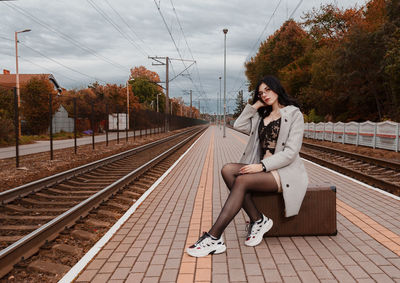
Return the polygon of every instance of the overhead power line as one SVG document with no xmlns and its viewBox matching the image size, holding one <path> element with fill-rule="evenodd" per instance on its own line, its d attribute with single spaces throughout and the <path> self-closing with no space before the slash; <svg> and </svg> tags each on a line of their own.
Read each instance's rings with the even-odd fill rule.
<svg viewBox="0 0 400 283">
<path fill-rule="evenodd" d="M 195 60 L 193 54 L 189 45 L 187 41 L 187 39 L 180 21 L 175 8 L 172 0 L 170 0 L 170 2 L 173 8 L 174 13 L 181 31 L 183 35 L 186 45 L 193 60 Z M 205 93 L 203 88 L 201 80 L 200 75 L 198 68 L 197 61 L 195 65 L 199 81 L 200 87 L 203 93 Z"/>
<path fill-rule="evenodd" d="M 177 51 L 179 56 L 182 61 L 182 65 L 183 64 L 185 68 L 187 68 L 186 64 L 183 61 L 183 59 L 180 51 L 178 47 L 170 29 L 167 23 L 166 22 L 165 18 L 162 13 L 160 8 L 159 4 L 157 4 L 156 0 L 154 0 L 154 2 L 164 23 L 165 27 L 166 27 L 169 34 Z M 200 93 L 199 89 L 193 81 L 189 72 L 186 73 L 189 75 L 189 78 L 193 84 L 193 85 L 198 92 Z M 204 94 L 205 96 L 205 93 Z"/>
<path fill-rule="evenodd" d="M 300 0 L 299 2 L 292 13 L 291 14 L 288 19 L 292 18 L 294 14 L 300 6 L 302 4 L 303 0 Z"/>
<path fill-rule="evenodd" d="M 124 33 L 117 23 L 115 23 L 110 16 L 108 16 L 106 12 L 105 12 L 92 0 L 87 0 L 87 1 L 99 14 L 117 30 L 128 42 L 138 50 L 145 56 L 148 56 L 148 54 L 137 45 L 134 41 L 128 34 Z"/>
<path fill-rule="evenodd" d="M 15 41 L 13 39 L 5 38 L 7 37 L 0 36 L 0 38 L 6 40 L 11 41 Z"/>
<path fill-rule="evenodd" d="M 264 26 L 264 27 L 259 36 L 251 48 L 250 51 L 246 57 L 245 62 L 250 58 L 251 54 L 253 54 L 254 50 L 258 45 L 260 40 L 267 29 L 274 16 L 282 1 L 283 0 L 279 0 L 279 1 L 269 19 Z M 236 89 L 236 88 L 234 87 L 230 90 L 237 89 L 235 90 L 238 91 L 239 91 L 246 81 L 245 79 L 240 86 L 240 87 Z M 239 74 L 240 76 L 240 72 L 239 70 Z"/>
<path fill-rule="evenodd" d="M 144 41 L 132 27 L 128 23 L 121 15 L 116 9 L 114 9 L 112 5 L 106 0 L 105 1 L 108 5 L 117 15 L 121 20 L 132 32 L 146 47 L 150 49 L 151 53 L 154 53 L 151 47 L 152 46 L 146 45 L 146 43 Z M 148 52 L 143 51 L 146 53 Z"/>
<path fill-rule="evenodd" d="M 106 81 L 98 79 L 98 78 L 88 75 L 82 72 L 67 66 L 64 64 L 54 59 L 49 57 L 41 52 L 23 43 L 19 43 L 22 45 L 37 53 L 42 56 L 55 63 L 69 70 L 84 76 L 89 78 L 94 79 L 97 81 L 104 82 L 102 83 L 107 83 Z"/>
<path fill-rule="evenodd" d="M 6 5 L 11 8 L 27 17 L 28 17 L 40 25 L 48 30 L 57 34 L 62 38 L 67 41 L 71 43 L 80 49 L 96 57 L 105 62 L 114 66 L 115 67 L 124 71 L 128 70 L 130 69 L 118 63 L 114 62 L 106 57 L 97 53 L 96 51 L 88 47 L 83 45 L 78 41 L 66 34 L 50 26 L 39 19 L 25 10 L 12 3 L 2 2 Z"/>
<path fill-rule="evenodd" d="M 48 71 L 52 74 L 56 74 L 58 78 L 59 76 L 64 77 L 72 81 L 79 82 L 80 82 L 79 80 L 72 78 L 61 73 L 50 69 L 34 62 L 24 57 L 20 57 L 19 55 L 19 58 L 32 64 L 42 69 L 44 69 Z"/>
</svg>

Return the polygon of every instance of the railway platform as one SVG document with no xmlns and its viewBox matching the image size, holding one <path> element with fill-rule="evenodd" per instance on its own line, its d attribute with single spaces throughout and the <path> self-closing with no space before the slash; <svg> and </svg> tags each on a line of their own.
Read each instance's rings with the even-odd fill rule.
<svg viewBox="0 0 400 283">
<path fill-rule="evenodd" d="M 227 247 L 227 253 L 199 258 L 190 257 L 185 253 L 186 248 L 197 240 L 202 231 L 208 231 L 220 211 L 228 193 L 220 173 L 223 164 L 238 161 L 248 139 L 246 135 L 227 128 L 225 139 L 222 130 L 215 126 L 210 126 L 191 148 L 150 188 L 94 247 L 65 275 L 61 282 L 274 282 L 400 282 L 400 199 L 305 160 L 310 183 L 329 182 L 337 187 L 337 224 L 338 234 L 333 236 L 281 237 L 268 237 L 257 247 L 244 246 L 246 217 L 241 210 L 223 234 Z"/>
</svg>

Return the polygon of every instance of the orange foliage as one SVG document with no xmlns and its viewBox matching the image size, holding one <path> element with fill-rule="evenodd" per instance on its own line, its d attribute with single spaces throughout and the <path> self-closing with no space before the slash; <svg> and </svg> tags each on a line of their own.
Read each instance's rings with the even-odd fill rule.
<svg viewBox="0 0 400 283">
<path fill-rule="evenodd" d="M 131 73 L 130 78 L 134 79 L 137 78 L 147 78 L 149 81 L 154 82 L 160 82 L 160 78 L 158 74 L 155 72 L 149 70 L 143 66 L 139 66 L 132 69 L 131 68 Z"/>
<path fill-rule="evenodd" d="M 305 13 L 303 25 L 310 28 L 309 34 L 317 41 L 318 45 L 330 45 L 335 44 L 340 41 L 353 25 L 360 22 L 362 19 L 362 14 L 361 10 L 354 8 L 350 8 L 345 10 L 341 10 L 337 7 L 331 4 L 327 5 L 323 5 L 319 10 L 314 8 L 309 12 Z"/>
<path fill-rule="evenodd" d="M 385 0 L 372 0 L 366 4 L 366 7 L 364 13 L 365 20 L 362 23 L 365 30 L 371 32 L 375 31 L 379 28 L 385 23 L 387 19 L 386 4 Z"/>
</svg>

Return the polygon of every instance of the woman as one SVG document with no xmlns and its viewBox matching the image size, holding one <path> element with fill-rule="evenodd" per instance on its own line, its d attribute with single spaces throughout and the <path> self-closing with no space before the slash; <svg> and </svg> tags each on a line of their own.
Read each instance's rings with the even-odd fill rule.
<svg viewBox="0 0 400 283">
<path fill-rule="evenodd" d="M 288 96 L 277 78 L 270 76 L 265 76 L 258 84 L 255 90 L 252 105 L 248 104 L 235 122 L 234 128 L 248 133 L 250 137 L 242 157 L 238 163 L 225 164 L 221 171 L 224 180 L 230 192 L 225 204 L 212 228 L 201 236 L 198 241 L 187 249 L 188 254 L 195 257 L 201 257 L 210 254 L 217 254 L 225 251 L 226 247 L 222 238 L 223 231 L 242 207 L 250 218 L 250 223 L 245 245 L 250 246 L 257 246 L 262 240 L 264 234 L 270 230 L 273 224 L 273 220 L 260 213 L 254 204 L 251 194 L 255 192 L 282 192 L 285 205 L 285 216 L 289 217 L 298 214 L 302 202 L 307 189 L 308 181 L 307 173 L 299 155 L 303 137 L 304 125 L 303 116 L 294 100 Z"/>
</svg>

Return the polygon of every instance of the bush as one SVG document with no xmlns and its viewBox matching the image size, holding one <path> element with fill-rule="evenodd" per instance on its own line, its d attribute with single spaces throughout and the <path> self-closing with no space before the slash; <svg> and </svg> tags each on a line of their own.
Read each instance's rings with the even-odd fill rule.
<svg viewBox="0 0 400 283">
<path fill-rule="evenodd" d="M 5 145 L 10 143 L 14 140 L 14 130 L 13 121 L 4 117 L 5 115 L 2 114 L 2 112 L 0 112 L 0 145 Z"/>
</svg>

